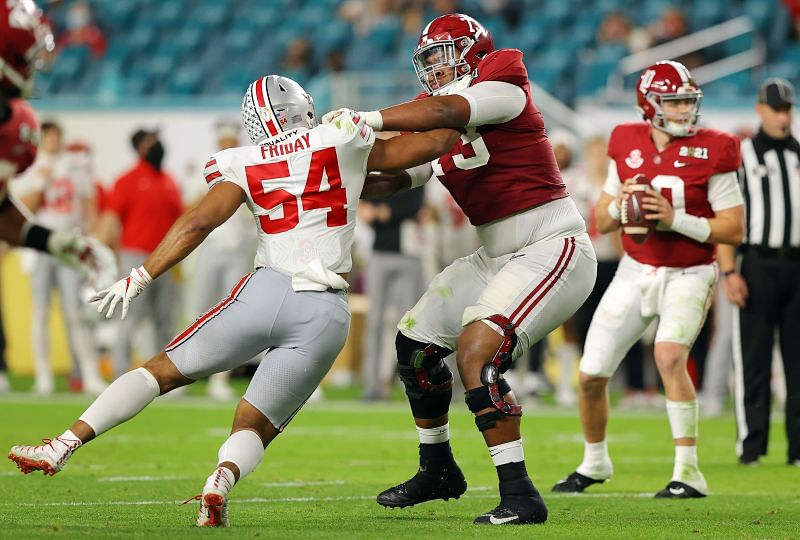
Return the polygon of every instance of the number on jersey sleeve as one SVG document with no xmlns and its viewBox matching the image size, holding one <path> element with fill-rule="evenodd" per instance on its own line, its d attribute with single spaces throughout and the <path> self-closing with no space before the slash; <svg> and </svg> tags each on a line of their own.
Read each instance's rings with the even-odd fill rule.
<svg viewBox="0 0 800 540">
<path fill-rule="evenodd" d="M 265 234 L 276 234 L 286 232 L 297 226 L 300 220 L 300 207 L 304 212 L 314 209 L 329 209 L 327 220 L 328 227 L 344 226 L 347 222 L 347 214 L 345 206 L 347 201 L 346 190 L 342 187 L 338 161 L 335 147 L 329 147 L 312 153 L 304 191 L 299 197 L 283 189 L 271 189 L 266 181 L 291 177 L 287 161 L 246 166 L 247 183 L 254 203 L 267 210 L 282 206 L 283 217 L 277 218 L 267 215 L 257 217 L 260 225 Z M 329 190 L 321 191 L 323 172 L 327 175 Z"/>
</svg>

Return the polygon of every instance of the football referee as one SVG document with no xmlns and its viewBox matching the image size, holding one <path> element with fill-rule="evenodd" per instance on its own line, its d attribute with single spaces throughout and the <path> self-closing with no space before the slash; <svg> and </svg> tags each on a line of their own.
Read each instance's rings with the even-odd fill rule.
<svg viewBox="0 0 800 540">
<path fill-rule="evenodd" d="M 743 163 L 740 175 L 746 210 L 746 225 L 744 241 L 734 258 L 734 247 L 720 245 L 719 261 L 727 296 L 738 308 L 734 314 L 734 362 L 737 429 L 737 452 L 741 464 L 757 464 L 760 457 L 767 454 L 771 401 L 770 380 L 773 342 L 777 331 L 784 366 L 787 389 L 786 412 L 786 430 L 788 441 L 788 464 L 800 467 L 800 143 L 790 132 L 795 95 L 794 87 L 787 80 L 770 78 L 760 87 L 756 109 L 762 123 L 757 134 L 741 143 Z"/>
</svg>

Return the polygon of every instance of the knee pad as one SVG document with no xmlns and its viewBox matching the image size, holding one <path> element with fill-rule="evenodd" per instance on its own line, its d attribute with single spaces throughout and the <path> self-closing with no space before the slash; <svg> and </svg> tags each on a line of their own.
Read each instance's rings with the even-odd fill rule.
<svg viewBox="0 0 800 540">
<path fill-rule="evenodd" d="M 493 408 L 494 410 L 475 417 L 477 428 L 482 431 L 492 428 L 502 416 L 522 416 L 522 405 L 506 402 L 503 398 L 511 389 L 506 380 L 499 376 L 511 367 L 513 350 L 517 342 L 515 326 L 509 319 L 502 315 L 497 314 L 486 318 L 503 330 L 503 340 L 494 355 L 482 368 L 480 378 L 483 386 L 469 390 L 466 394 L 466 402 L 471 411 L 475 414 L 486 408 Z"/>
<path fill-rule="evenodd" d="M 437 418 L 447 413 L 452 395 L 453 376 L 444 359 L 453 352 L 433 344 L 422 343 L 409 338 L 398 331 L 396 341 L 399 375 L 405 387 L 413 415 L 417 418 L 430 419 Z"/>
<path fill-rule="evenodd" d="M 468 390 L 465 394 L 465 400 L 468 407 L 473 414 L 476 414 L 475 419 L 476 425 L 480 431 L 484 431 L 495 426 L 496 422 L 505 416 L 519 416 L 523 413 L 521 405 L 509 403 L 503 400 L 503 396 L 509 393 L 511 390 L 510 386 L 504 378 L 500 378 L 494 383 L 495 389 L 494 393 L 489 385 L 482 386 Z M 477 416 L 478 412 L 488 408 L 494 409 L 491 411 Z M 498 406 L 498 401 L 501 402 Z"/>
</svg>

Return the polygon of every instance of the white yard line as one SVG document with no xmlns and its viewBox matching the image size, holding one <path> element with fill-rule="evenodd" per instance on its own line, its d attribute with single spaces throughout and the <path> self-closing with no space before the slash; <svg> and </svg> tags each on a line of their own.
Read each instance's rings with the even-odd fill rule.
<svg viewBox="0 0 800 540">
<path fill-rule="evenodd" d="M 96 480 L 99 482 L 137 482 L 160 481 L 179 480 L 188 479 L 191 477 L 185 476 L 112 476 L 108 477 L 101 477 Z"/>
</svg>

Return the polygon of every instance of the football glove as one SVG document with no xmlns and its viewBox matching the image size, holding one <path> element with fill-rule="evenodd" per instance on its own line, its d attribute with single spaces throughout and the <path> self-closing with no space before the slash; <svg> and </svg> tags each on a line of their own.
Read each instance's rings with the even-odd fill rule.
<svg viewBox="0 0 800 540">
<path fill-rule="evenodd" d="M 358 118 L 363 119 L 367 126 L 376 131 L 381 131 L 383 127 L 383 118 L 380 111 L 357 112 L 346 108 L 342 108 L 337 110 L 326 113 L 322 118 L 321 122 L 324 124 L 332 123 L 342 114 L 346 112 L 350 112 Z"/>
<path fill-rule="evenodd" d="M 118 303 L 122 301 L 122 308 L 121 319 L 125 319 L 132 299 L 136 297 L 152 282 L 152 278 L 143 266 L 132 269 L 129 276 L 121 279 L 109 287 L 96 293 L 88 302 L 92 303 L 100 301 L 97 311 L 100 313 L 108 306 L 106 314 L 107 319 L 111 318 Z"/>
<path fill-rule="evenodd" d="M 63 264 L 71 267 L 87 275 L 90 283 L 96 289 L 109 286 L 118 271 L 114 254 L 109 248 L 94 238 L 83 235 L 76 231 L 60 230 L 51 233 L 48 239 L 47 246 L 47 251 Z"/>
</svg>

